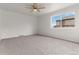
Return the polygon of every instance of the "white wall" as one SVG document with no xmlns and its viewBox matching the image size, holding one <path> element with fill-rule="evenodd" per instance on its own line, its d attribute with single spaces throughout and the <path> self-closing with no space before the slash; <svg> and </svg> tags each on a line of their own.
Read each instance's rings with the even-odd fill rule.
<svg viewBox="0 0 79 59">
<path fill-rule="evenodd" d="M 59 10 L 52 13 L 47 13 L 49 14 L 42 15 L 37 18 L 39 18 L 38 23 L 39 23 L 38 26 L 38 34 L 52 36 L 50 37 L 55 37 L 64 39 L 74 41 L 79 42 L 79 6 L 77 5 L 75 6 L 73 6 Z M 51 16 L 64 13 L 66 12 L 75 12 L 76 14 L 75 19 L 76 17 L 75 22 L 75 27 L 71 28 L 65 28 L 67 27 L 63 28 L 51 28 L 51 21 L 50 23 L 51 19 Z"/>
<path fill-rule="evenodd" d="M 47 13 L 49 14 L 42 15 L 37 18 L 36 16 L 22 14 L 9 11 L 4 10 L 0 10 L 0 39 L 8 38 L 13 37 L 19 36 L 22 35 L 28 35 L 37 34 L 38 32 L 38 34 L 51 36 L 64 39 L 69 40 L 70 40 L 74 41 L 79 42 L 79 6 L 74 7 L 76 6 L 70 6 L 72 7 L 62 9 L 52 13 Z M 75 27 L 73 28 L 51 28 L 51 21 L 50 23 L 51 19 L 51 16 L 59 14 L 66 12 L 72 12 L 72 11 L 76 12 L 76 14 L 75 19 L 76 17 L 75 22 Z M 38 23 L 37 22 L 38 19 Z M 38 24 L 38 26 L 36 25 Z"/>
<path fill-rule="evenodd" d="M 1 10 L 0 11 L 0 39 L 8 38 L 13 37 L 19 36 L 22 35 L 30 35 L 38 33 L 37 32 L 37 18 L 34 16 L 30 15 L 26 15 L 22 14 L 9 11 Z"/>
</svg>

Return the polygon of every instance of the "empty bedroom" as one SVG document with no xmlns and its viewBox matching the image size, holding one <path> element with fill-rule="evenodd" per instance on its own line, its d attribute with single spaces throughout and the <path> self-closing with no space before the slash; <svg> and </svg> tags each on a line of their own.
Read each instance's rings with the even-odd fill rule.
<svg viewBox="0 0 79 59">
<path fill-rule="evenodd" d="M 0 3 L 0 55 L 79 55 L 79 4 L 77 3 Z"/>
</svg>

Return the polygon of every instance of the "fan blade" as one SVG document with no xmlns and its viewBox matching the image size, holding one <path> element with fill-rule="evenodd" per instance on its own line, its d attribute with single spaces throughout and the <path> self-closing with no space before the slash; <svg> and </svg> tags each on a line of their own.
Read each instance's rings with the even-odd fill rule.
<svg viewBox="0 0 79 59">
<path fill-rule="evenodd" d="M 40 12 L 40 11 L 37 7 L 37 11 Z"/>
</svg>

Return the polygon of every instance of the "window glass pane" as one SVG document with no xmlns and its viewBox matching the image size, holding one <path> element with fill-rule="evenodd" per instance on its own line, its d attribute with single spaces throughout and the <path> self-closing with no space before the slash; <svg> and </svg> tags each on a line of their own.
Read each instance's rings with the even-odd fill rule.
<svg viewBox="0 0 79 59">
<path fill-rule="evenodd" d="M 67 24 L 67 22 L 68 22 L 68 24 L 69 26 L 69 22 L 71 23 L 73 23 L 74 22 L 73 19 L 74 21 L 75 12 L 67 12 L 69 13 L 65 13 L 58 15 L 52 16 L 52 20 L 51 24 L 52 22 L 52 27 L 60 27 L 64 25 L 62 25 L 63 19 L 65 23 L 66 22 L 66 23 L 63 24 Z M 69 20 L 69 19 L 71 20 L 72 18 L 72 22 L 70 21 L 69 21 L 70 22 L 66 21 L 64 20 Z"/>
</svg>

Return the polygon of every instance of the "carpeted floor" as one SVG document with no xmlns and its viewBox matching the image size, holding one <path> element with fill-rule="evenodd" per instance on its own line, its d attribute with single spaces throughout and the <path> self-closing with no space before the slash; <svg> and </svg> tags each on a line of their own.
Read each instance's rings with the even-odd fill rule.
<svg viewBox="0 0 79 59">
<path fill-rule="evenodd" d="M 33 36 L 26 36 L 18 37 L 14 38 L 4 39 L 0 41 L 0 54 L 3 55 L 70 55 L 75 54 L 73 55 L 79 54 L 79 44 L 77 44 L 70 42 L 65 41 L 52 38 L 41 36 L 35 35 L 31 35 Z"/>
</svg>

